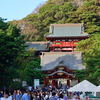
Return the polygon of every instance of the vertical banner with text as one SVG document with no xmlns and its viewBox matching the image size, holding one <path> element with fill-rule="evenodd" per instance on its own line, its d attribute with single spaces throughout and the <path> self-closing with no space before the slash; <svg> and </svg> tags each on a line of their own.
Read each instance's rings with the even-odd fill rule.
<svg viewBox="0 0 100 100">
<path fill-rule="evenodd" d="M 34 88 L 35 88 L 40 85 L 39 79 L 34 79 Z"/>
</svg>

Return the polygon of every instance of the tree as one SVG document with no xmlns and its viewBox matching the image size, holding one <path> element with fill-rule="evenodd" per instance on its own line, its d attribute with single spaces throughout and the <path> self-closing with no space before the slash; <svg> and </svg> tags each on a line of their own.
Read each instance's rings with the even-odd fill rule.
<svg viewBox="0 0 100 100">
<path fill-rule="evenodd" d="M 83 71 L 79 73 L 78 71 L 76 74 L 77 76 L 80 75 L 81 79 L 87 79 L 94 83 L 94 84 L 99 85 L 100 85 L 100 69 L 99 71 L 100 67 L 100 34 L 99 33 L 97 34 L 91 35 L 91 37 L 87 39 L 80 42 L 78 48 L 79 50 L 83 52 L 84 56 L 83 54 L 84 58 L 83 56 L 84 60 L 84 64 L 86 65 L 86 70 Z M 82 75 L 84 76 L 81 76 Z M 97 81 L 94 81 L 95 80 Z"/>
<path fill-rule="evenodd" d="M 21 82 L 18 82 L 19 85 L 15 85 L 17 84 L 12 80 L 16 79 L 20 79 L 18 80 L 22 81 L 24 80 L 28 82 L 28 84 L 33 85 L 33 79 L 37 78 L 42 79 L 43 77 L 43 75 L 41 71 L 40 70 L 41 66 L 40 65 L 40 58 L 36 56 L 35 57 L 35 52 L 36 51 L 32 50 L 27 51 L 26 47 L 27 47 L 25 43 L 24 37 L 25 36 L 21 35 L 20 31 L 17 27 L 4 22 L 2 21 L 4 20 L 1 20 L 2 24 L 1 22 L 0 33 L 0 80 L 1 78 L 0 85 L 1 86 L 0 88 L 7 87 L 19 87 L 21 84 Z"/>
<path fill-rule="evenodd" d="M 19 74 L 19 76 L 21 80 L 27 81 L 28 85 L 33 85 L 33 83 L 34 79 L 38 79 L 42 80 L 44 75 L 40 69 L 41 69 L 40 62 L 40 58 L 39 57 L 35 55 L 35 50 L 31 49 L 30 49 L 24 53 L 19 57 L 18 58 L 17 63 L 18 61 L 20 66 L 21 66 L 19 70 L 18 68 Z"/>
<path fill-rule="evenodd" d="M 13 78 L 16 78 L 13 76 L 17 76 L 13 73 L 16 73 L 14 69 L 18 67 L 16 61 L 17 56 L 24 51 L 25 47 L 25 41 L 23 39 L 24 37 L 20 35 L 20 30 L 18 29 L 14 26 L 10 25 L 7 23 L 3 22 L 3 20 L 0 21 L 3 23 L 0 23 L 0 80 L 1 78 L 0 85 L 1 87 L 6 86 L 7 86 L 11 83 Z"/>
<path fill-rule="evenodd" d="M 7 29 L 8 26 L 6 25 L 8 24 L 3 22 L 7 19 L 4 19 L 0 17 L 0 29 L 4 30 L 3 31 Z"/>
</svg>

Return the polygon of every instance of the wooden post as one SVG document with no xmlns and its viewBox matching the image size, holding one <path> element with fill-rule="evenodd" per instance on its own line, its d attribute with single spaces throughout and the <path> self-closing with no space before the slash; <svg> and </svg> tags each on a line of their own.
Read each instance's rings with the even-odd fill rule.
<svg viewBox="0 0 100 100">
<path fill-rule="evenodd" d="M 67 82 L 67 86 L 70 87 L 70 80 L 68 78 Z"/>
</svg>

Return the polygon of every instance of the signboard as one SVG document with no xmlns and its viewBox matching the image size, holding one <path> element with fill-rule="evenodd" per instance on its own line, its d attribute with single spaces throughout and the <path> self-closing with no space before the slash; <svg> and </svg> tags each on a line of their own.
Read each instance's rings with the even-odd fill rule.
<svg viewBox="0 0 100 100">
<path fill-rule="evenodd" d="M 22 85 L 23 87 L 27 86 L 27 82 L 26 81 L 22 81 Z"/>
<path fill-rule="evenodd" d="M 40 84 L 39 79 L 34 79 L 34 88 L 35 88 L 40 85 L 39 82 Z"/>
</svg>

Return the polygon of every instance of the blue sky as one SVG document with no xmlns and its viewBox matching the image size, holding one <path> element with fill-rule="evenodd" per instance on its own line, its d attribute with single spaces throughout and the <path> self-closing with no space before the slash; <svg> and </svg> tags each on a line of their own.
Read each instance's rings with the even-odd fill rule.
<svg viewBox="0 0 100 100">
<path fill-rule="evenodd" d="M 47 0 L 0 0 L 0 17 L 5 18 L 7 18 L 8 21 L 13 20 L 18 20 L 24 17 L 32 12 L 37 6 L 46 1 Z"/>
</svg>

